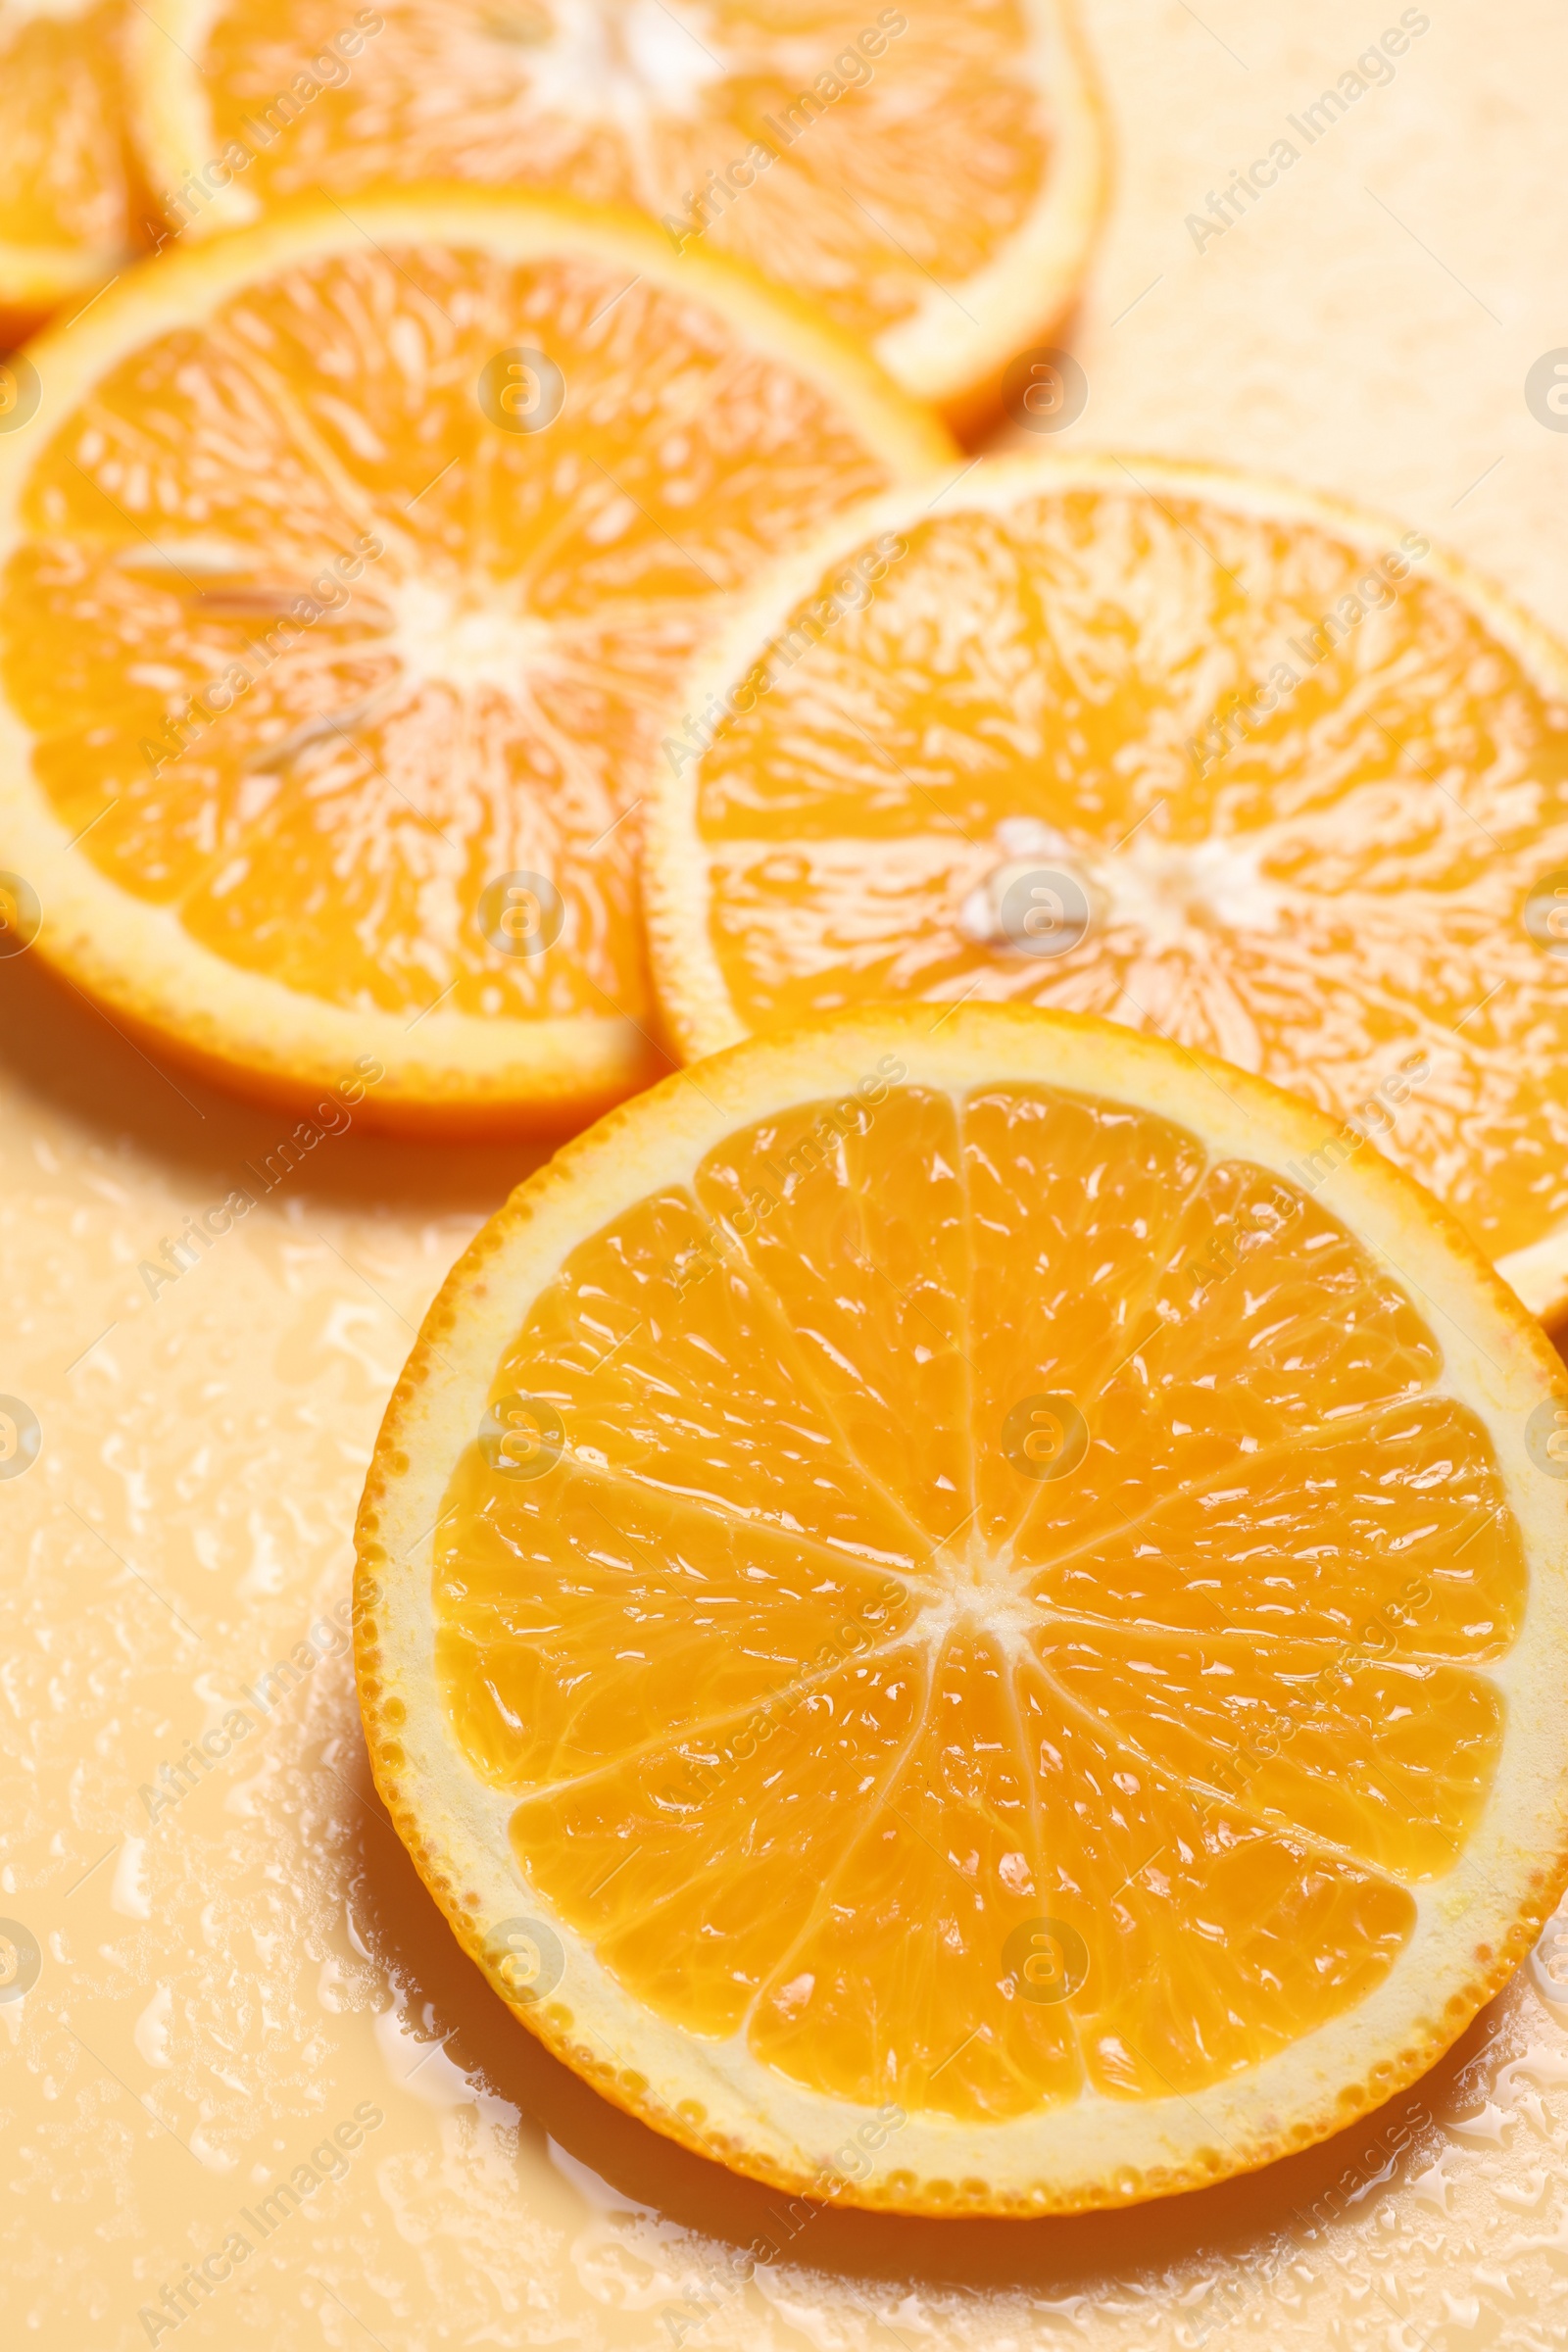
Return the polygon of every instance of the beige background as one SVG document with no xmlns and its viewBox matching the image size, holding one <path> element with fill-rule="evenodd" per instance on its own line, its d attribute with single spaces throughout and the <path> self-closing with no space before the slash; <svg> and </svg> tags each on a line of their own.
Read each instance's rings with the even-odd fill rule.
<svg viewBox="0 0 1568 2352">
<path fill-rule="evenodd" d="M 1568 434 L 1545 431 L 1525 409 L 1524 375 L 1543 352 L 1568 346 L 1568 215 L 1562 93 L 1568 88 L 1568 18 L 1548 0 L 1437 0 L 1389 85 L 1371 90 L 1310 149 L 1287 126 L 1400 17 L 1400 5 L 1364 0 L 1200 0 L 1196 14 L 1179 0 L 1091 0 L 1086 13 L 1110 101 L 1117 151 L 1116 205 L 1070 345 L 1090 375 L 1090 406 L 1058 445 L 1133 447 L 1263 468 L 1395 511 L 1468 556 L 1568 635 Z M 1250 210 L 1199 252 L 1184 221 L 1282 135 L 1305 150 Z"/>
<path fill-rule="evenodd" d="M 125 2352 L 150 2340 L 137 2315 L 366 2099 L 383 2114 L 340 2182 L 322 2187 L 163 2342 L 187 2348 L 667 2346 L 776 2348 L 1108 2346 L 1150 2352 L 1200 2342 L 1446 2352 L 1561 2343 L 1568 2317 L 1568 2002 L 1535 1967 L 1395 2113 L 1251 2180 L 1127 2216 L 1036 2226 L 910 2225 L 822 2214 L 748 2287 L 727 2266 L 779 2201 L 689 2158 L 605 2108 L 502 2014 L 449 1939 L 370 1793 L 345 1658 L 324 1653 L 272 1707 L 245 1693 L 347 1590 L 350 1519 L 382 1404 L 426 1300 L 470 1230 L 528 1163 L 520 1152 L 414 1151 L 348 1134 L 153 1301 L 136 1269 L 278 1140 L 285 1123 L 166 1077 L 24 959 L 0 965 L 0 1390 L 26 1398 L 45 1429 L 39 1463 L 0 1487 L 4 1588 L 0 1658 L 0 1910 L 39 1937 L 44 1966 L 26 1999 L 0 2003 L 3 2341 L 57 2352 Z M 1379 35 L 1397 8 L 1269 0 L 1095 0 L 1090 19 L 1117 127 L 1119 193 L 1070 339 L 1091 379 L 1090 409 L 1068 438 L 1259 465 L 1394 509 L 1483 564 L 1568 632 L 1567 442 L 1525 411 L 1526 368 L 1568 338 L 1568 213 L 1560 199 L 1568 16 L 1545 0 L 1437 5 L 1390 87 L 1372 91 L 1240 222 L 1198 254 L 1183 220 Z M 191 1793 L 150 1822 L 138 1789 L 234 1705 L 256 1726 Z"/>
</svg>

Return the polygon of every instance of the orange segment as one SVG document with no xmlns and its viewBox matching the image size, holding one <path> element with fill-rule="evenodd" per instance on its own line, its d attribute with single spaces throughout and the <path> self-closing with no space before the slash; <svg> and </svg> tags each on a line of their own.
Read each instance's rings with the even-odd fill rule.
<svg viewBox="0 0 1568 2352">
<path fill-rule="evenodd" d="M 571 1263 L 550 1288 L 498 1374 L 498 1395 L 529 1397 L 571 1417 L 585 1459 L 660 1492 L 800 1536 L 851 1561 L 913 1567 L 921 1536 L 900 1504 L 853 1455 L 839 1460 L 832 1401 L 813 1393 L 806 1356 L 777 1303 L 731 1265 L 718 1264 L 701 1280 L 708 1229 L 695 1200 L 683 1190 L 645 1200 L 607 1243 L 603 1264 Z M 701 1311 L 687 1307 L 701 1290 Z"/>
<path fill-rule="evenodd" d="M 896 2109 L 902 2141 L 854 2192 L 895 2206 L 1019 2211 L 1109 2202 L 1230 2171 L 1319 2135 L 1427 2063 L 1518 1954 L 1568 1863 L 1568 1750 L 1553 1644 L 1568 1615 L 1568 1543 L 1539 1426 L 1557 1409 L 1562 1371 L 1530 1319 L 1426 1197 L 1371 1153 L 1310 1192 L 1289 1173 L 1332 1132 L 1319 1115 L 1235 1071 L 1102 1024 L 1004 1009 L 907 1007 L 750 1044 L 640 1099 L 522 1189 L 453 1276 L 387 1421 L 362 1517 L 362 1687 L 380 1784 L 465 1940 L 494 1970 L 497 1921 L 556 1939 L 560 2001 L 519 2013 L 636 2112 L 749 2170 L 798 2184 L 858 2119 Z"/>
<path fill-rule="evenodd" d="M 0 185 L 0 352 L 5 351 L 69 297 L 85 294 L 120 265 L 128 248 L 140 241 L 135 214 L 138 184 L 125 148 L 123 46 L 133 8 L 118 0 L 4 0 L 0 7 L 0 152 L 6 159 Z M 13 392 L 0 383 L 0 394 L 9 406 Z"/>
<path fill-rule="evenodd" d="M 1568 1011 L 1560 902 L 1568 888 L 1568 655 L 1421 536 L 1302 495 L 1191 466 L 1092 460 L 1002 463 L 969 474 L 937 502 L 896 500 L 755 599 L 667 727 L 653 785 L 652 898 L 661 991 L 688 1054 L 872 997 L 1013 1001 L 1096 1013 L 1212 1052 L 1308 1096 L 1437 1189 L 1538 1311 L 1568 1304 Z M 859 610 L 825 633 L 808 619 L 809 600 L 876 543 L 905 546 Z"/>
<path fill-rule="evenodd" d="M 805 1372 L 853 1454 L 885 1489 L 896 1493 L 918 1526 L 920 1551 L 950 1540 L 972 1514 L 967 1319 L 970 1261 L 962 1169 L 950 1101 L 905 1089 L 892 1096 L 881 1113 L 874 1152 L 855 1122 L 865 1113 L 818 1106 L 791 1112 L 702 1166 L 693 1190 L 716 1223 L 710 1253 L 744 1250 L 750 1289 L 764 1289 L 801 1348 Z M 910 1189 L 898 1200 L 880 1195 L 877 1180 L 891 1138 L 907 1172 Z M 922 1437 L 916 1460 L 910 1459 L 910 1414 Z"/>
<path fill-rule="evenodd" d="M 34 780 L 7 781 L 0 851 L 44 905 L 43 951 L 185 1052 L 303 1093 L 368 1057 L 382 1063 L 381 1115 L 579 1116 L 658 1068 L 637 899 L 635 788 L 662 692 L 764 551 L 939 453 L 942 437 L 851 354 L 712 265 L 679 264 L 651 233 L 524 200 L 478 193 L 363 208 L 356 224 L 333 207 L 160 264 L 104 299 L 50 354 L 47 416 L 2 453 L 15 502 L 0 617 L 0 689 Z M 543 421 L 516 416 L 510 394 L 534 400 Z"/>
<path fill-rule="evenodd" d="M 1503 1702 L 1497 1690 L 1450 1664 L 1420 1660 L 1342 1666 L 1311 1642 L 1282 1642 L 1262 1653 L 1252 1633 L 1197 1644 L 1161 1632 L 1113 1632 L 1094 1623 L 1054 1626 L 1037 1638 L 1037 1651 L 1049 1685 L 1114 1733 L 1118 1744 L 1191 1782 L 1222 1787 L 1245 1780 L 1252 1808 L 1298 1823 L 1308 1838 L 1387 1872 L 1427 1878 L 1450 1867 L 1475 1825 L 1494 1774 L 1502 1734 Z M 1283 1687 L 1293 1694 L 1289 1746 L 1275 1747 L 1277 1694 Z M 1352 1755 L 1363 1769 L 1348 1786 L 1345 1767 Z M 1054 1597 L 1047 1582 L 1034 1594 L 1047 1609 Z M 1254 1731 L 1264 1743 L 1255 1757 L 1249 1752 Z"/>
<path fill-rule="evenodd" d="M 1020 1400 L 1034 1394 L 1084 1398 L 1110 1378 L 1130 1348 L 1159 1257 L 1204 1171 L 1201 1151 L 1171 1124 L 1108 1102 L 1041 1098 L 1026 1089 L 975 1095 L 964 1105 L 964 1181 L 977 1250 L 972 1273 L 974 1326 L 987 1334 L 986 1350 L 974 1365 L 973 1444 L 979 1538 L 991 1544 L 1009 1538 L 1036 1497 L 996 1440 Z M 1035 1429 L 1051 1434 L 1026 1413 L 1016 1441 L 1026 1451 Z"/>
<path fill-rule="evenodd" d="M 1362 1420 L 1430 1388 L 1442 1370 L 1442 1348 L 1397 1282 L 1380 1276 L 1320 1202 L 1262 1167 L 1227 1159 L 1212 1167 L 1176 1228 L 1153 1252 L 1154 1283 L 1134 1303 L 1126 1353 L 1072 1398 L 1079 1413 L 1115 1438 L 1108 1450 L 1092 1449 L 1070 1478 L 1042 1480 L 1014 1542 L 1027 1557 L 1065 1538 L 1092 1543 L 1157 1505 L 1171 1488 L 1191 1489 L 1354 1419 Z M 1216 1239 L 1235 1261 L 1227 1272 L 1208 1275 Z M 1216 1416 L 1211 1399 L 1224 1396 L 1225 1411 Z"/>
<path fill-rule="evenodd" d="M 137 39 L 137 118 L 149 169 L 172 223 L 198 233 L 317 189 L 349 201 L 367 188 L 427 176 L 530 187 L 636 209 L 662 223 L 672 250 L 710 249 L 747 263 L 817 302 L 919 397 L 964 406 L 1071 298 L 1099 210 L 1103 165 L 1098 107 L 1067 0 L 948 0 L 907 12 L 829 1 L 787 23 L 760 0 L 395 0 L 353 17 L 321 0 L 153 0 Z"/>
<path fill-rule="evenodd" d="M 1234 1628 L 1256 1640 L 1291 1634 L 1325 1642 L 1352 1642 L 1366 1610 L 1377 1620 L 1380 1654 L 1420 1654 L 1430 1635 L 1437 1654 L 1480 1663 L 1504 1653 L 1523 1622 L 1524 1577 L 1518 1542 L 1502 1507 L 1502 1490 L 1468 1416 L 1448 1398 L 1429 1396 L 1357 1419 L 1352 1432 L 1298 1432 L 1234 1455 L 1222 1469 L 1194 1477 L 1177 1503 L 1156 1481 L 1153 1499 L 1056 1558 L 1034 1590 L 1069 1617 L 1085 1610 L 1118 1625 L 1149 1623 L 1204 1638 Z M 1351 1474 L 1370 1446 L 1386 1470 L 1386 1489 L 1362 1489 Z M 1290 1495 L 1304 1476 L 1315 1497 L 1309 1520 L 1293 1514 Z"/>
<path fill-rule="evenodd" d="M 734 1734 L 749 1711 L 807 1667 L 818 1645 L 823 1612 L 883 1636 L 909 1615 L 905 1590 L 857 1561 L 755 1518 L 729 1517 L 571 1466 L 539 1493 L 514 1480 L 498 1485 L 477 1455 L 466 1465 L 461 1492 L 466 1540 L 445 1592 L 441 1642 L 444 1677 L 463 1717 L 464 1744 L 499 1788 L 579 1777 L 643 1746 L 706 1727 L 727 1726 Z M 572 1664 L 583 1623 L 596 1616 L 608 1639 L 624 1624 L 628 1604 L 646 1627 L 646 1642 L 586 1682 Z M 555 1562 L 565 1552 L 574 1561 L 575 1599 L 568 1626 L 551 1590 Z M 517 1577 L 519 1547 L 536 1561 L 532 1579 Z M 560 1695 L 575 1684 L 579 1704 L 563 1712 Z M 711 1654 L 715 1638 L 729 1649 L 722 1667 Z M 677 1788 L 687 1767 L 670 1766 Z"/>
</svg>

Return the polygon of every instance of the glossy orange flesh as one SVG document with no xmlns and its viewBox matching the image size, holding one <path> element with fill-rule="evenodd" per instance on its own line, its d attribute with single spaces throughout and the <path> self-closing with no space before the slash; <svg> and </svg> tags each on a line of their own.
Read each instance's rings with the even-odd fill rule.
<svg viewBox="0 0 1568 2352">
<path fill-rule="evenodd" d="M 77 244 L 111 249 L 127 241 L 130 228 L 130 197 L 124 148 L 121 40 L 126 13 L 122 0 L 92 6 L 35 8 L 6 0 L 0 7 L 0 136 L 8 164 L 0 187 L 0 239 L 20 244 Z"/>
<path fill-rule="evenodd" d="M 190 938 L 235 966 L 334 1005 L 419 1015 L 435 1005 L 495 1018 L 649 1013 L 637 891 L 634 776 L 666 686 L 725 597 L 789 534 L 889 479 L 823 391 L 754 347 L 714 310 L 587 257 L 514 263 L 442 245 L 365 249 L 299 264 L 224 299 L 203 325 L 159 335 L 109 370 L 35 463 L 0 609 L 0 674 L 13 709 L 36 737 L 35 770 L 80 855 L 131 896 L 170 909 Z M 564 407 L 546 431 L 497 429 L 475 390 L 498 351 L 544 346 L 564 380 Z M 542 875 L 560 894 L 559 930 L 547 954 L 509 953 L 480 906 L 486 888 L 517 872 Z"/>
<path fill-rule="evenodd" d="M 710 947 L 738 1019 L 759 1031 L 876 997 L 1026 1002 L 1105 1016 L 1219 1054 L 1337 1112 L 1438 1193 L 1494 1259 L 1540 1242 L 1568 1217 L 1568 710 L 1477 611 L 1434 572 L 1419 533 L 1369 554 L 1322 526 L 1138 488 L 1023 495 L 1000 514 L 961 510 L 918 520 L 869 605 L 843 619 L 724 729 L 694 769 Z M 1035 918 L 1063 953 L 1039 954 L 1001 918 L 1008 879 L 1031 870 L 1058 879 Z"/>
<path fill-rule="evenodd" d="M 649 1199 L 574 1249 L 497 1365 L 491 1405 L 504 1440 L 466 1449 L 448 1489 L 435 1556 L 436 1665 L 453 1737 L 477 1776 L 515 1797 L 512 1841 L 528 1878 L 649 2008 L 703 2035 L 743 2035 L 763 2062 L 813 2089 L 967 2120 L 1011 2118 L 1093 2091 L 1125 2100 L 1195 2091 L 1260 2060 L 1363 1998 L 1400 1952 L 1422 1888 L 1462 1851 L 1490 1788 L 1504 1723 L 1494 1668 L 1521 1624 L 1526 1573 L 1488 1440 L 1472 1413 L 1441 1393 L 1442 1349 L 1412 1301 L 1301 1186 L 1241 1161 L 1208 1164 L 1195 1137 L 1156 1115 L 1030 1085 L 984 1087 L 962 1099 L 898 1084 L 887 1064 L 847 1103 L 814 1102 L 729 1137 L 678 1187 Z"/>
</svg>

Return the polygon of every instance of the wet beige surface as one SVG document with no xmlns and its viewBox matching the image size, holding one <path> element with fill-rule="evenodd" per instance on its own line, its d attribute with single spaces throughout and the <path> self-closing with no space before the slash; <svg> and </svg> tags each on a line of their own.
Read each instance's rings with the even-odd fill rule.
<svg viewBox="0 0 1568 2352">
<path fill-rule="evenodd" d="M 270 1153 L 289 1123 L 167 1077 L 24 957 L 0 964 L 0 1386 L 38 1417 L 39 1458 L 0 1484 L 0 1913 L 37 1942 L 36 1981 L 0 2006 L 0 2179 L 5 2192 L 0 2341 L 76 2352 L 180 2347 L 664 2347 L 1114 2346 L 1125 2352 L 1212 2343 L 1442 2352 L 1560 2343 L 1568 2313 L 1568 1943 L 1544 1951 L 1432 2077 L 1342 2139 L 1249 2180 L 1131 2215 L 1040 2225 L 905 2224 L 826 2211 L 793 2228 L 775 2197 L 688 2157 L 601 2104 L 494 2003 L 425 1896 L 370 1791 L 341 1630 L 352 1514 L 381 1408 L 425 1303 L 468 1233 L 528 1164 L 526 1153 L 400 1148 L 356 1129 L 333 1138 L 156 1298 L 137 1269 Z M 1268 466 L 1392 508 L 1471 555 L 1568 630 L 1568 444 L 1525 409 L 1525 370 L 1568 336 L 1568 215 L 1559 190 L 1568 22 L 1544 0 L 1436 8 L 1387 86 L 1373 89 L 1242 219 L 1199 253 L 1184 221 L 1400 13 L 1201 0 L 1102 0 L 1092 10 L 1122 149 L 1119 205 L 1072 342 L 1091 379 L 1090 406 L 1071 437 Z M 741 2248 L 763 2233 L 785 2250 L 747 2281 Z"/>
</svg>

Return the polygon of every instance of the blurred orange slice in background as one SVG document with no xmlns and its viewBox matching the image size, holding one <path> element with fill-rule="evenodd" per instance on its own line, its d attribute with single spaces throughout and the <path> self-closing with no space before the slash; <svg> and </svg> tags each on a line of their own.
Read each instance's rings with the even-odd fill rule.
<svg viewBox="0 0 1568 2352">
<path fill-rule="evenodd" d="M 126 131 L 122 41 L 131 7 L 117 0 L 0 0 L 0 353 L 19 340 L 59 305 L 87 294 L 113 272 L 138 236 L 136 178 Z M 0 385 L 0 430 L 13 410 Z"/>
<path fill-rule="evenodd" d="M 1033 2214 L 1132 2202 L 1243 2171 L 1338 2130 L 1428 2067 L 1525 1954 L 1568 1869 L 1564 1372 L 1539 1328 L 1432 1199 L 1371 1151 L 1313 1180 L 1332 1122 L 1252 1077 L 1119 1027 L 1019 1008 L 907 1004 L 748 1043 L 624 1106 L 518 1190 L 451 1274 L 393 1396 L 362 1507 L 356 1617 L 361 1692 L 376 1778 L 400 1832 L 464 1943 L 532 2030 L 609 2096 L 685 2144 L 792 2190 L 904 2211 Z"/>
<path fill-rule="evenodd" d="M 213 1074 L 294 1102 L 373 1060 L 372 1118 L 446 1131 L 578 1121 L 658 1070 L 637 887 L 635 788 L 668 678 L 760 562 L 849 502 L 951 459 L 952 443 L 852 345 L 729 264 L 674 254 L 646 224 L 495 191 L 461 191 L 298 208 L 256 230 L 163 257 L 115 286 L 76 326 L 32 347 L 42 406 L 0 446 L 0 845 L 13 930 L 123 1023 Z"/>
<path fill-rule="evenodd" d="M 1568 655 L 1496 592 L 1416 533 L 1327 500 L 1195 465 L 1108 457 L 994 463 L 840 528 L 764 588 L 697 670 L 653 767 L 649 900 L 658 977 L 673 1030 L 689 1056 L 869 998 L 1014 1001 L 1097 1013 L 1209 1052 L 1304 1095 L 1348 1123 L 1340 1151 L 1371 1141 L 1444 1199 L 1537 1313 L 1568 1309 Z M 823 634 L 810 604 L 857 561 L 881 570 L 860 608 Z"/>
<path fill-rule="evenodd" d="M 173 226 L 191 233 L 252 218 L 260 206 L 316 189 L 347 200 L 366 186 L 425 176 L 553 188 L 595 202 L 631 205 L 664 224 L 672 249 L 728 252 L 817 302 L 914 394 L 965 419 L 988 404 L 1005 361 L 1056 319 L 1075 292 L 1101 206 L 1104 166 L 1102 121 L 1068 0 L 927 0 L 909 10 L 838 0 L 805 9 L 753 0 L 400 0 L 356 13 L 334 0 L 146 0 L 135 41 L 136 112 L 149 175 Z"/>
</svg>

